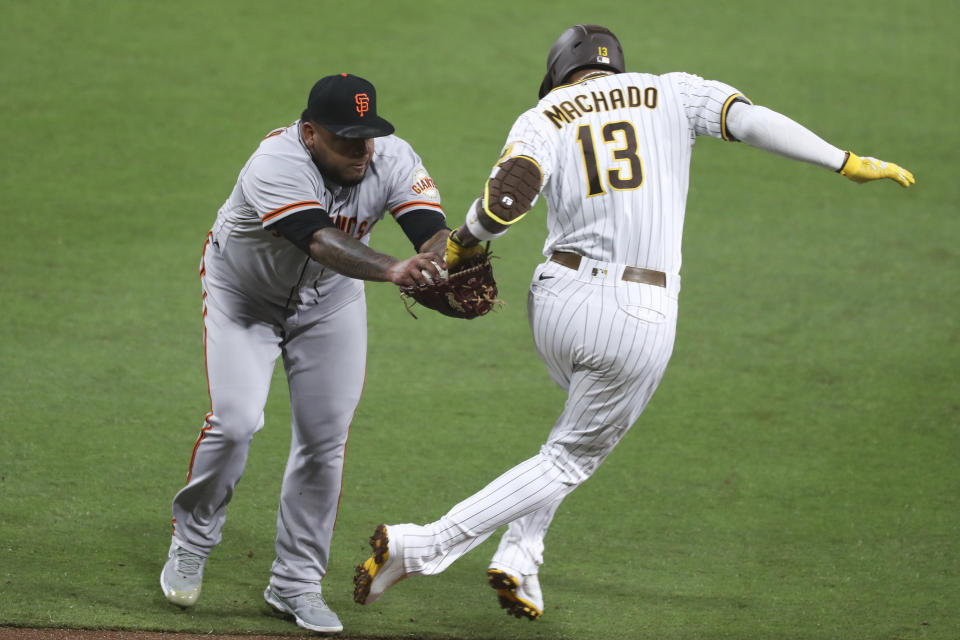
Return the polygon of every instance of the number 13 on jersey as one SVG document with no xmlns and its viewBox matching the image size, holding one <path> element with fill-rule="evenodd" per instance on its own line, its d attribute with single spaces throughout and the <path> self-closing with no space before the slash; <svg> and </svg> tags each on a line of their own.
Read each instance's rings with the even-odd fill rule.
<svg viewBox="0 0 960 640">
<path fill-rule="evenodd" d="M 618 190 L 631 190 L 639 188 L 643 182 L 643 172 L 642 161 L 637 154 L 638 148 L 635 127 L 628 121 L 618 121 L 604 124 L 600 130 L 604 147 L 601 151 L 608 151 L 612 156 L 613 167 L 606 172 L 606 179 L 611 189 Z M 592 125 L 584 124 L 577 128 L 577 139 L 582 154 L 588 189 L 587 198 L 606 193 L 602 183 Z"/>
</svg>

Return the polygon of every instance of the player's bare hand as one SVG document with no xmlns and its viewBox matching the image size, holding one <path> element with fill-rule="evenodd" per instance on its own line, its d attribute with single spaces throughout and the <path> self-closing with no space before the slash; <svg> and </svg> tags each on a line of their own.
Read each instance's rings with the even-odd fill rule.
<svg viewBox="0 0 960 640">
<path fill-rule="evenodd" d="M 445 266 L 443 258 L 436 253 L 429 252 L 418 254 L 408 259 L 396 262 L 386 269 L 389 281 L 401 287 L 407 287 L 427 285 L 442 278 L 441 271 Z"/>
<path fill-rule="evenodd" d="M 905 188 L 915 183 L 915 179 L 912 173 L 896 164 L 884 161 L 871 157 L 860 157 L 852 152 L 848 152 L 848 156 L 840 172 L 843 175 L 854 182 L 861 183 L 887 178 L 895 181 Z"/>
</svg>

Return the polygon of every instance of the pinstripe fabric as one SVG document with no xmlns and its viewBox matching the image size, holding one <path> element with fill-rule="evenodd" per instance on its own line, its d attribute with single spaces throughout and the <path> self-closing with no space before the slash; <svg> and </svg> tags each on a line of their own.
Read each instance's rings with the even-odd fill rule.
<svg viewBox="0 0 960 640">
<path fill-rule="evenodd" d="M 622 269 L 610 268 L 605 277 L 591 275 L 598 262 L 585 261 L 588 266 L 576 271 L 548 262 L 536 270 L 528 304 L 535 344 L 554 381 L 568 391 L 568 401 L 540 453 L 509 470 L 474 495 L 461 502 L 439 520 L 422 527 L 406 527 L 403 541 L 405 568 L 410 573 L 434 574 L 443 570 L 503 525 L 510 525 L 490 566 L 516 574 L 534 574 L 542 561 L 543 537 L 562 499 L 594 472 L 641 414 L 662 377 L 673 348 L 677 303 L 675 295 L 662 288 L 619 280 Z"/>
<path fill-rule="evenodd" d="M 660 75 L 625 73 L 591 79 L 555 90 L 518 118 L 506 140 L 504 160 L 521 154 L 533 158 L 544 170 L 548 234 L 543 250 L 545 257 L 556 251 L 570 251 L 604 261 L 645 267 L 679 275 L 681 263 L 681 238 L 688 187 L 691 152 L 696 135 L 723 138 L 722 126 L 728 99 L 741 94 L 731 86 L 682 72 Z M 590 196 L 581 136 L 589 135 L 595 150 L 596 171 L 602 193 Z M 630 189 L 611 187 L 609 176 L 631 177 L 631 161 L 615 154 L 636 156 L 641 167 L 640 186 Z M 591 113 L 578 108 L 579 115 L 558 122 L 543 115 L 559 105 L 594 107 Z M 624 96 L 626 106 L 602 111 L 601 96 L 611 105 L 610 96 Z M 628 135 L 636 139 L 636 152 L 627 152 Z M 628 95 L 641 96 L 639 106 L 629 107 Z M 604 127 L 612 125 L 610 142 L 604 139 Z"/>
<path fill-rule="evenodd" d="M 541 450 L 460 503 L 434 523 L 398 527 L 406 572 L 413 574 L 437 574 L 504 525 L 509 525 L 489 566 L 517 576 L 535 574 L 543 561 L 544 536 L 561 502 L 576 486 L 588 479 L 638 419 L 662 379 L 674 345 L 680 284 L 681 242 L 692 145 L 699 134 L 723 139 L 725 114 L 731 98 L 741 95 L 731 86 L 683 73 L 661 75 L 626 73 L 597 78 L 555 89 L 517 120 L 508 136 L 500 161 L 522 154 L 534 159 L 544 170 L 548 233 L 543 255 L 563 250 L 584 256 L 577 271 L 547 260 L 535 270 L 527 304 L 535 346 L 552 379 L 569 393 L 567 401 Z M 628 264 L 665 272 L 667 287 L 623 281 L 621 275 Z"/>
</svg>

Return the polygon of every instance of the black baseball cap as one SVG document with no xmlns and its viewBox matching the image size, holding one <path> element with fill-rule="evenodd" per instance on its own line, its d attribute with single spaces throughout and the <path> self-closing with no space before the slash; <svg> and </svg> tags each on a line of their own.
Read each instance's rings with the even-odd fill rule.
<svg viewBox="0 0 960 640">
<path fill-rule="evenodd" d="M 312 88 L 309 95 L 307 108 L 302 112 L 301 120 L 313 122 L 340 136 L 351 138 L 373 138 L 392 134 L 396 130 L 391 123 L 376 114 L 376 91 L 373 85 L 365 79 L 348 73 L 342 73 L 321 78 Z"/>
</svg>

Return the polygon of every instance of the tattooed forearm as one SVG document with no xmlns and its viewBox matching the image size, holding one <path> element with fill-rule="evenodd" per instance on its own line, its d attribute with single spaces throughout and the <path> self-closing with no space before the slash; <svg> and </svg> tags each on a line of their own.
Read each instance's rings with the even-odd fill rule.
<svg viewBox="0 0 960 640">
<path fill-rule="evenodd" d="M 387 268 L 398 261 L 394 257 L 375 251 L 354 238 L 334 227 L 326 227 L 315 232 L 310 243 L 310 254 L 313 259 L 343 275 L 358 279 L 376 281 L 388 281 Z"/>
<path fill-rule="evenodd" d="M 429 239 L 423 243 L 419 249 L 419 251 L 424 253 L 429 252 L 442 256 L 445 252 L 447 238 L 450 232 L 450 229 L 441 229 Z"/>
</svg>

